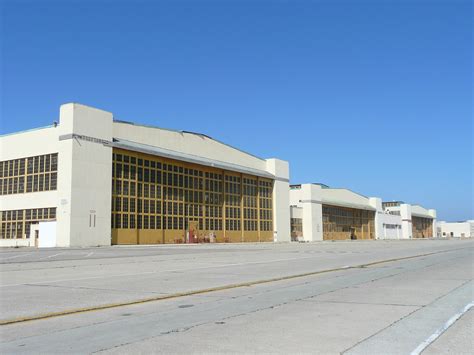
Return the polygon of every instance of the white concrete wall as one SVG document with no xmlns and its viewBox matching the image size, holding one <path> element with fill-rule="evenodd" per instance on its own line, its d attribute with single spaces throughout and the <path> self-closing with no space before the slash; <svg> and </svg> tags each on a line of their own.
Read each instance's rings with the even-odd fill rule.
<svg viewBox="0 0 474 355">
<path fill-rule="evenodd" d="M 401 216 L 389 214 L 390 213 L 383 213 L 379 215 L 379 220 L 382 225 L 382 229 L 381 233 L 376 237 L 379 239 L 403 239 L 402 230 L 402 220 Z M 398 226 L 395 228 L 389 228 L 389 225 L 394 226 Z"/>
<path fill-rule="evenodd" d="M 275 175 L 276 179 L 274 183 L 273 194 L 273 213 L 274 235 L 274 241 L 281 242 L 287 242 L 291 241 L 290 218 L 289 191 L 289 163 L 285 161 L 277 159 L 267 159 L 265 170 Z"/>
<path fill-rule="evenodd" d="M 370 197 L 372 198 L 369 198 L 369 204 L 376 210 L 375 213 L 374 228 L 375 226 L 375 239 L 383 239 L 385 234 L 384 231 L 384 224 L 383 217 L 384 213 L 382 205 L 382 201 L 381 198 L 374 197 Z"/>
<path fill-rule="evenodd" d="M 0 160 L 2 161 L 28 157 L 59 152 L 58 151 L 58 137 L 59 127 L 47 127 L 0 136 Z"/>
<path fill-rule="evenodd" d="M 401 204 L 398 206 L 394 206 L 386 207 L 384 211 L 387 213 L 390 212 L 394 212 L 399 211 L 402 223 L 401 239 L 411 239 L 413 234 L 412 227 L 412 220 L 413 216 L 418 217 L 428 218 L 432 219 L 432 227 L 433 237 L 437 236 L 436 210 L 432 209 L 426 209 L 419 205 Z M 383 233 L 390 233 L 392 232 L 386 231 Z M 393 216 L 398 217 L 397 214 Z"/>
<path fill-rule="evenodd" d="M 301 187 L 301 202 L 303 209 L 303 239 L 306 241 L 323 241 L 323 236 L 322 212 L 321 195 L 321 191 L 322 189 L 320 185 L 310 184 L 303 184 Z"/>
<path fill-rule="evenodd" d="M 58 190 L 59 204 L 57 214 L 57 246 L 95 246 L 111 244 L 111 218 L 112 148 L 104 145 L 97 141 L 90 141 L 80 138 L 72 138 L 71 134 L 112 142 L 112 114 L 108 112 L 78 104 L 71 103 L 62 105 L 60 111 L 59 172 L 58 181 Z"/>
<path fill-rule="evenodd" d="M 429 214 L 432 218 L 432 235 L 433 237 L 437 237 L 437 221 L 436 216 L 437 218 L 437 214 L 436 210 L 432 209 L 429 209 L 428 212 Z"/>
<path fill-rule="evenodd" d="M 296 206 L 300 207 L 302 206 L 301 202 L 301 198 L 302 194 L 301 188 L 290 188 L 289 195 L 289 200 L 290 206 Z"/>
<path fill-rule="evenodd" d="M 384 208 L 384 212 L 398 212 L 400 216 L 401 207 L 399 206 L 390 206 L 392 207 L 388 207 Z"/>
<path fill-rule="evenodd" d="M 441 221 L 443 222 L 438 222 L 438 226 L 441 230 L 441 237 L 452 237 L 459 238 L 463 236 L 466 237 L 474 237 L 474 221 L 458 222 L 449 222 Z"/>
<path fill-rule="evenodd" d="M 49 191 L 35 192 L 20 194 L 2 195 L 0 198 L 0 211 L 9 210 L 27 209 L 38 208 L 48 208 L 57 206 L 57 198 L 58 194 L 57 189 L 53 191 Z"/>
<path fill-rule="evenodd" d="M 400 207 L 400 213 L 402 221 L 402 239 L 411 239 L 412 237 L 412 212 L 411 208 L 412 206 L 408 204 L 401 204 Z"/>
<path fill-rule="evenodd" d="M 158 147 L 184 153 L 230 163 L 261 170 L 266 170 L 266 161 L 220 142 L 202 135 L 187 133 L 164 129 L 118 122 L 113 122 L 113 137 Z"/>
<path fill-rule="evenodd" d="M 0 247 L 33 247 L 34 245 L 34 240 L 30 239 L 0 239 Z"/>
<path fill-rule="evenodd" d="M 293 218 L 298 218 L 302 219 L 303 217 L 303 208 L 301 207 L 291 206 L 290 209 L 290 217 Z"/>
</svg>

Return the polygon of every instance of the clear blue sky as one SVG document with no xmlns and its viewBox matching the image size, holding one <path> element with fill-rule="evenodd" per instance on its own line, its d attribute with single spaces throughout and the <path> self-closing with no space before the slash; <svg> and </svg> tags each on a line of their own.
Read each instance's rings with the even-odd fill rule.
<svg viewBox="0 0 474 355">
<path fill-rule="evenodd" d="M 50 124 L 57 119 L 59 104 L 74 101 L 112 111 L 116 118 L 171 128 L 201 132 L 262 157 L 276 157 L 291 161 L 291 183 L 322 182 L 334 187 L 346 187 L 369 196 L 379 196 L 386 200 L 400 200 L 436 208 L 440 219 L 457 220 L 473 218 L 472 29 L 472 2 L 467 0 L 321 1 L 45 1 L 2 1 L 1 134 Z"/>
</svg>

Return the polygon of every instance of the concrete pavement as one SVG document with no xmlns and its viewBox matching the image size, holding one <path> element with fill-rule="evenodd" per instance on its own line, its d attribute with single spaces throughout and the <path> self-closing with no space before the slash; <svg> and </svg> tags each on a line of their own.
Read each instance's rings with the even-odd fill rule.
<svg viewBox="0 0 474 355">
<path fill-rule="evenodd" d="M 418 255 L 427 255 L 409 259 L 262 284 L 196 295 L 2 326 L 2 353 L 34 352 L 61 353 L 89 353 L 99 351 L 121 353 L 247 352 L 354 353 L 409 353 L 453 314 L 473 300 L 473 241 L 440 241 L 432 240 L 399 242 L 354 242 L 272 245 L 235 245 L 170 248 L 108 248 L 102 257 L 85 261 L 78 254 L 88 255 L 89 250 L 70 251 L 76 254 L 56 255 L 61 260 L 45 262 L 38 260 L 60 252 L 56 250 L 5 259 L 19 252 L 2 252 L 2 313 L 6 319 L 22 314 L 33 315 L 49 310 L 66 309 L 83 305 L 100 305 L 112 295 L 117 300 L 137 299 L 150 293 L 161 294 L 274 277 Z M 449 345 L 441 338 L 425 351 L 444 351 Z M 472 350 L 472 343 L 466 336 L 457 349 Z M 460 332 L 473 324 L 463 317 L 465 323 Z"/>
</svg>

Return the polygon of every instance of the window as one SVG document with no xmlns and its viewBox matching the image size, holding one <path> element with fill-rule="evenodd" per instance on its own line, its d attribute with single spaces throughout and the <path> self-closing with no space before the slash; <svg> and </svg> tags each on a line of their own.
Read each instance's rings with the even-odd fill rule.
<svg viewBox="0 0 474 355">
<path fill-rule="evenodd" d="M 57 153 L 0 162 L 0 195 L 28 193 L 31 192 L 57 190 Z"/>
<path fill-rule="evenodd" d="M 181 236 L 191 220 L 198 223 L 200 231 L 207 232 L 242 231 L 242 227 L 247 231 L 273 231 L 272 195 L 273 191 L 273 180 L 266 179 L 195 165 L 169 159 L 122 150 L 115 149 L 113 153 L 112 210 L 113 229 L 164 229 L 176 232 L 177 236 Z M 128 223 L 123 217 L 115 217 L 128 212 Z"/>
<path fill-rule="evenodd" d="M 375 230 L 374 223 L 375 215 L 374 211 L 355 209 L 337 206 L 323 205 L 323 239 L 326 240 L 349 239 L 373 239 Z"/>
<path fill-rule="evenodd" d="M 0 211 L 0 239 L 29 238 L 31 225 L 39 223 L 41 221 L 56 220 L 56 208 L 44 208 L 20 210 Z"/>
<path fill-rule="evenodd" d="M 432 220 L 433 219 L 414 216 L 412 216 L 412 232 L 413 238 L 426 238 L 433 237 L 432 224 Z"/>
</svg>

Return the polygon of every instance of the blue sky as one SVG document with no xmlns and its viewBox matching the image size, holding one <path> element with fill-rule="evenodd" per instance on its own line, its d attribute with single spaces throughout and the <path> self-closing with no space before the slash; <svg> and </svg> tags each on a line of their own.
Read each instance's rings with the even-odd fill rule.
<svg viewBox="0 0 474 355">
<path fill-rule="evenodd" d="M 1 44 L 1 134 L 50 124 L 57 119 L 60 104 L 73 101 L 109 110 L 116 118 L 164 127 L 201 132 L 262 157 L 276 157 L 291 161 L 291 183 L 322 182 L 334 187 L 346 187 L 369 196 L 379 196 L 386 200 L 400 200 L 436 208 L 440 219 L 457 220 L 473 218 L 472 2 L 467 0 L 315 1 L 26 1 L 2 1 Z"/>
</svg>

